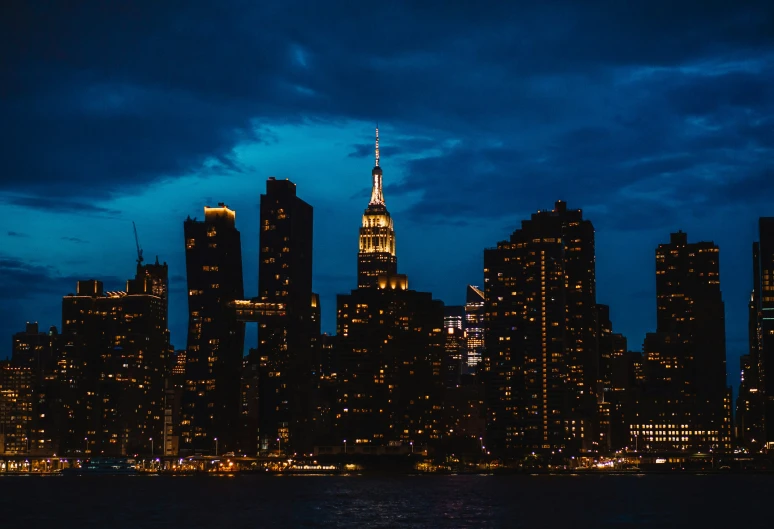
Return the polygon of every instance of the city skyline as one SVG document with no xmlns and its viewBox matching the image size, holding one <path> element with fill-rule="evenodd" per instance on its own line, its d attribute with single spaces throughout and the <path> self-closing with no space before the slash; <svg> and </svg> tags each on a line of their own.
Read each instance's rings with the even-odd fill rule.
<svg viewBox="0 0 774 529">
<path fill-rule="evenodd" d="M 669 26 L 660 25 L 657 10 L 635 5 L 637 24 L 612 9 L 600 18 L 568 5 L 579 22 L 529 45 L 529 23 L 552 15 L 539 9 L 479 13 L 474 28 L 458 8 L 439 11 L 426 35 L 421 13 L 397 8 L 412 39 L 370 39 L 364 31 L 378 12 L 357 9 L 335 26 L 336 13 L 310 10 L 292 21 L 304 34 L 289 32 L 287 20 L 263 36 L 253 26 L 243 34 L 235 16 L 271 18 L 265 13 L 220 12 L 210 24 L 197 11 L 157 11 L 161 35 L 182 19 L 206 27 L 231 28 L 251 49 L 268 37 L 255 70 L 220 59 L 231 45 L 166 42 L 169 55 L 135 61 L 127 50 L 114 65 L 91 39 L 105 37 L 112 52 L 136 41 L 138 51 L 158 36 L 138 29 L 149 14 L 138 7 L 123 12 L 99 11 L 72 25 L 87 23 L 98 33 L 76 38 L 57 25 L 60 13 L 32 19 L 20 11 L 6 20 L 18 27 L 44 29 L 50 40 L 32 43 L 19 31 L 4 32 L 19 51 L 2 70 L 9 80 L 0 109 L 11 125 L 3 136 L 9 152 L 1 181 L 7 218 L 0 258 L 4 296 L 1 331 L 9 337 L 30 321 L 60 327 L 61 296 L 74 291 L 76 279 L 100 278 L 108 289 L 119 288 L 133 272 L 135 252 L 130 222 L 135 221 L 148 262 L 157 255 L 170 266 L 170 324 L 173 345 L 184 348 L 187 322 L 181 220 L 221 201 L 237 211 L 246 271 L 257 269 L 258 201 L 266 177 L 288 178 L 298 185 L 299 196 L 316 208 L 314 290 L 321 295 L 323 331 L 334 332 L 335 294 L 348 292 L 356 283 L 357 222 L 370 189 L 371 132 L 377 119 L 381 122 L 386 202 L 394 219 L 402 271 L 411 277 L 412 286 L 452 305 L 464 304 L 466 284 L 482 285 L 483 251 L 508 238 L 520 220 L 560 199 L 582 210 L 596 228 L 598 302 L 609 305 L 614 328 L 628 337 L 630 349 L 639 350 L 646 333 L 656 328 L 653 252 L 669 233 L 682 229 L 695 241 L 712 241 L 721 248 L 721 279 L 726 308 L 729 380 L 738 384 L 738 357 L 747 351 L 747 305 L 752 284 L 749 262 L 758 217 L 771 215 L 771 126 L 774 102 L 766 89 L 773 75 L 771 42 L 761 27 L 740 33 L 753 20 L 768 20 L 765 7 L 699 9 L 687 5 L 676 7 Z M 354 40 L 362 51 L 350 61 L 336 61 Z M 256 274 L 244 273 L 246 295 L 257 293 Z M 595 21 L 601 38 L 575 41 Z M 463 50 L 466 39 L 476 38 L 482 59 Z M 357 76 L 366 85 L 354 92 L 343 80 Z M 134 33 L 131 41 L 110 29 L 122 24 Z M 171 55 L 180 59 L 178 66 L 160 62 Z M 427 86 L 443 86 L 440 98 Z M 508 39 L 519 31 L 526 40 Z"/>
</svg>

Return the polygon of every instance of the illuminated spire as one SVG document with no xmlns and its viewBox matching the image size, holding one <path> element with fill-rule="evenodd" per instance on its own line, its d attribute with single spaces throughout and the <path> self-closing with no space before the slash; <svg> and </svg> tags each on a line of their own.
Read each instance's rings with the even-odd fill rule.
<svg viewBox="0 0 774 529">
<path fill-rule="evenodd" d="M 379 134 L 378 123 L 376 127 L 375 144 L 375 167 L 379 167 L 379 160 L 380 156 L 379 151 Z"/>
<path fill-rule="evenodd" d="M 382 170 L 379 166 L 379 143 L 378 124 L 376 128 L 375 149 L 375 165 L 372 171 L 372 193 L 369 205 L 384 205 L 384 200 L 382 188 Z"/>
</svg>

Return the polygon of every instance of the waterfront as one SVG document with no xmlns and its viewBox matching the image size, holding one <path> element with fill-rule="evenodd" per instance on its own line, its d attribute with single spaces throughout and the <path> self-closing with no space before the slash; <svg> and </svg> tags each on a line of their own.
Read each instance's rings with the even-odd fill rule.
<svg viewBox="0 0 774 529">
<path fill-rule="evenodd" d="M 190 529 L 227 527 L 231 529 L 274 527 L 325 528 L 341 527 L 374 528 L 406 527 L 415 529 L 480 527 L 499 528 L 685 528 L 772 527 L 768 502 L 774 476 L 757 475 L 499 476 L 460 475 L 374 476 L 272 476 L 239 474 L 230 476 L 11 476 L 0 478 L 3 527 L 111 528 L 118 529 L 182 527 Z"/>
</svg>

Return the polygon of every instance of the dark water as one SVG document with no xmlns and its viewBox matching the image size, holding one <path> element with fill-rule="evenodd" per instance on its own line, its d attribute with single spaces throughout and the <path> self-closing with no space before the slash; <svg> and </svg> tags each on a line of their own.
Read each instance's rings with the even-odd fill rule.
<svg viewBox="0 0 774 529">
<path fill-rule="evenodd" d="M 467 527 L 550 528 L 774 528 L 774 476 L 743 475 L 553 476 L 431 476 L 374 477 L 362 476 L 270 476 L 240 475 L 233 477 L 104 476 L 86 477 L 0 477 L 0 528 L 170 528 L 174 529 L 291 527 L 308 528 L 352 527 L 357 528 L 463 528 Z"/>
</svg>

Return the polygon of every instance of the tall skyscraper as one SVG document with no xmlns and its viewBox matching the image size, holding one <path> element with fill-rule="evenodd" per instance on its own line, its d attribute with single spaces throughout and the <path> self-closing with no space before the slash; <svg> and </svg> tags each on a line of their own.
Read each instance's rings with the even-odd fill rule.
<svg viewBox="0 0 774 529">
<path fill-rule="evenodd" d="M 596 447 L 598 358 L 594 343 L 595 275 L 594 230 L 590 221 L 583 219 L 581 210 L 567 210 L 565 202 L 558 201 L 553 210 L 537 212 L 511 235 L 511 239 L 484 251 L 486 345 L 484 366 L 487 389 L 488 426 L 488 447 L 505 454 L 564 448 L 592 450 Z"/>
<path fill-rule="evenodd" d="M 484 340 L 485 336 L 485 324 L 484 320 L 485 312 L 485 299 L 484 292 L 477 287 L 472 285 L 468 285 L 466 294 L 465 317 L 465 326 L 467 337 L 467 365 L 471 370 L 475 370 L 481 361 L 485 344 Z"/>
<path fill-rule="evenodd" d="M 645 348 L 646 389 L 640 408 L 640 420 L 631 431 L 633 436 L 644 440 L 645 448 L 668 450 L 722 450 L 731 448 L 730 389 L 726 384 L 725 320 L 719 273 L 719 248 L 712 242 L 688 243 L 687 234 L 679 232 L 671 234 L 670 243 L 658 245 L 656 256 L 657 332 L 646 335 Z"/>
<path fill-rule="evenodd" d="M 182 448 L 203 453 L 214 453 L 217 438 L 220 451 L 225 452 L 236 450 L 236 434 L 240 421 L 240 387 L 244 342 L 244 323 L 237 320 L 236 311 L 229 304 L 244 298 L 240 234 L 235 225 L 235 212 L 222 203 L 215 207 L 204 207 L 204 221 L 188 218 L 184 223 L 189 316 L 183 415 L 181 426 Z"/>
<path fill-rule="evenodd" d="M 397 269 L 392 221 L 384 205 L 382 190 L 382 170 L 379 166 L 378 135 L 377 129 L 376 164 L 372 172 L 372 189 L 371 200 L 365 212 L 361 229 L 357 289 L 337 297 L 338 401 L 334 419 L 337 443 L 348 443 L 355 449 L 359 446 L 402 446 L 404 450 L 437 441 L 441 436 L 443 382 L 441 368 L 444 351 L 443 322 L 444 315 L 442 302 L 433 300 L 431 294 L 409 290 L 407 276 L 397 274 Z"/>
<path fill-rule="evenodd" d="M 375 165 L 372 171 L 372 191 L 370 201 L 362 217 L 362 225 L 360 229 L 358 263 L 358 288 L 377 287 L 379 275 L 389 276 L 397 273 L 397 263 L 393 222 L 386 208 L 383 194 L 382 183 L 383 174 L 382 169 L 379 165 L 380 160 L 379 149 L 379 136 L 377 127 L 375 145 Z"/>
<path fill-rule="evenodd" d="M 749 353 L 741 358 L 742 376 L 737 403 L 737 428 L 741 443 L 751 451 L 770 450 L 774 447 L 774 376 L 770 375 L 774 368 L 774 306 L 774 217 L 760 217 L 759 222 L 759 241 L 753 244 L 753 287 L 749 305 Z"/>
<path fill-rule="evenodd" d="M 261 449 L 280 448 L 311 449 L 310 410 L 313 405 L 316 363 L 313 347 L 319 334 L 319 298 L 312 289 L 313 208 L 297 196 L 295 184 L 288 180 L 277 180 L 273 176 L 267 180 L 266 194 L 261 195 L 260 216 L 259 303 L 282 304 L 285 310 L 282 316 L 271 315 L 259 319 L 258 344 L 257 354 L 260 366 L 258 388 L 259 411 L 257 416 Z"/>
</svg>

